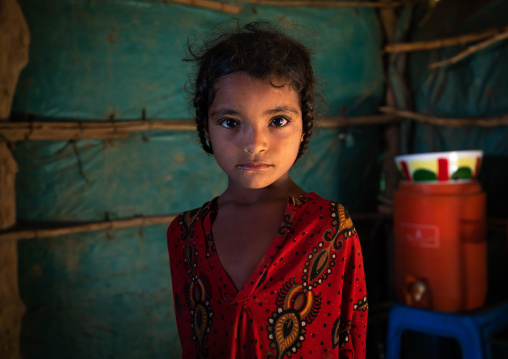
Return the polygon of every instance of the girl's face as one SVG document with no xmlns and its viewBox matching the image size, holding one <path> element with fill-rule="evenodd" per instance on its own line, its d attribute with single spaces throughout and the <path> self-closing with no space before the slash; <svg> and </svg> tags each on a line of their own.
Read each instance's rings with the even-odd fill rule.
<svg viewBox="0 0 508 359">
<path fill-rule="evenodd" d="M 222 77 L 216 84 L 214 101 L 208 112 L 208 133 L 217 163 L 228 175 L 229 185 L 252 189 L 264 188 L 275 183 L 282 184 L 289 179 L 288 171 L 296 160 L 302 138 L 302 116 L 297 92 L 288 84 L 281 87 L 274 87 L 269 80 L 256 79 L 243 72 L 235 72 Z M 280 78 L 272 77 L 271 81 L 276 85 L 285 84 Z"/>
</svg>

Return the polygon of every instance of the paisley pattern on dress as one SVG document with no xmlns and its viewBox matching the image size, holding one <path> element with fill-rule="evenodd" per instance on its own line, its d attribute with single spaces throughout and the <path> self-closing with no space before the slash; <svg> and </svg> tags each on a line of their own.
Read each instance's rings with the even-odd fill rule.
<svg viewBox="0 0 508 359">
<path fill-rule="evenodd" d="M 325 246 L 324 242 L 320 242 L 317 247 L 313 248 L 311 253 L 307 256 L 308 260 L 304 264 L 305 266 L 302 272 L 303 273 L 302 278 L 303 282 L 304 292 L 309 291 L 321 284 L 325 281 L 332 272 L 337 254 L 331 252 L 332 248 L 331 246 Z"/>
<path fill-rule="evenodd" d="M 283 286 L 276 299 L 277 308 L 268 319 L 269 324 L 267 325 L 268 337 L 271 342 L 270 347 L 276 350 L 275 358 L 291 357 L 301 346 L 303 341 L 305 340 L 306 326 L 314 320 L 318 314 L 321 306 L 321 302 L 320 293 L 315 297 L 311 291 L 303 292 L 303 285 L 296 284 L 294 279 L 290 279 Z"/>
<path fill-rule="evenodd" d="M 278 228 L 277 232 L 279 236 L 284 236 L 288 234 L 293 224 L 293 218 L 292 214 L 288 213 L 289 214 L 285 214 L 283 218 L 282 223 Z"/>
<path fill-rule="evenodd" d="M 332 331 L 332 345 L 335 349 L 338 345 L 340 349 L 341 348 L 345 347 L 350 340 L 350 333 L 352 325 L 351 321 L 349 319 L 346 323 L 342 323 L 341 319 L 339 316 L 334 323 Z"/>
<path fill-rule="evenodd" d="M 214 314 L 210 302 L 212 295 L 212 289 L 208 279 L 203 273 L 198 277 L 197 269 L 199 253 L 192 238 L 194 237 L 196 221 L 204 214 L 209 212 L 209 206 L 205 205 L 200 209 L 184 213 L 181 217 L 179 224 L 183 234 L 187 234 L 183 248 L 183 254 L 184 262 L 187 273 L 191 280 L 190 284 L 186 282 L 184 286 L 185 299 L 190 312 L 191 318 L 190 324 L 193 336 L 193 340 L 197 347 L 196 354 L 196 358 L 207 357 L 208 353 L 207 339 L 213 322 L 212 318 Z"/>
<path fill-rule="evenodd" d="M 329 210 L 332 220 L 331 222 L 332 228 L 327 229 L 323 234 L 323 239 L 328 242 L 332 242 L 334 246 L 335 250 L 339 251 L 343 248 L 344 240 L 350 237 L 356 233 L 356 230 L 350 217 L 348 213 L 343 206 L 335 202 L 331 202 Z"/>
<path fill-rule="evenodd" d="M 208 348 L 206 344 L 207 340 L 207 336 L 210 331 L 213 322 L 212 318 L 214 314 L 210 305 L 211 293 L 211 288 L 207 278 L 204 275 L 200 278 L 195 277 L 193 281 L 185 289 L 187 304 L 190 310 L 191 318 L 191 323 L 190 323 L 193 334 L 193 340 L 198 348 L 196 357 L 198 358 L 202 356 L 206 357 L 208 354 Z"/>
<path fill-rule="evenodd" d="M 357 311 L 358 310 L 365 312 L 368 310 L 368 305 L 367 296 L 364 296 L 364 297 L 358 300 L 359 301 L 355 303 L 353 307 L 353 310 Z"/>
</svg>

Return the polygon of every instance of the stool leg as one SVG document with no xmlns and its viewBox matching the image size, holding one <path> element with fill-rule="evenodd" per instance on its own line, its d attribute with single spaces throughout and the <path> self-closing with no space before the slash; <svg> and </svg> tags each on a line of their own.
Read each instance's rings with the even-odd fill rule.
<svg viewBox="0 0 508 359">
<path fill-rule="evenodd" d="M 386 345 L 386 359 L 396 359 L 400 358 L 401 342 L 402 334 L 405 328 L 395 327 L 397 325 L 393 325 L 390 321 L 390 326 L 394 326 L 388 330 Z"/>
<path fill-rule="evenodd" d="M 460 343 L 462 354 L 462 359 L 484 359 L 484 352 L 483 345 L 488 345 L 483 342 L 481 335 L 477 328 L 469 326 L 468 323 L 464 323 L 463 330 L 454 337 Z"/>
</svg>

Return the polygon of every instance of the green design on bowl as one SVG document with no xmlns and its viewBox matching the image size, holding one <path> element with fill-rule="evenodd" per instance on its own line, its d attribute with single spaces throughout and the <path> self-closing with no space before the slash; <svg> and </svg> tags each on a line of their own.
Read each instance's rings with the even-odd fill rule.
<svg viewBox="0 0 508 359">
<path fill-rule="evenodd" d="M 437 177 L 435 173 L 429 170 L 423 169 L 419 169 L 414 172 L 413 176 L 413 180 L 416 181 L 437 181 Z"/>
<path fill-rule="evenodd" d="M 452 174 L 451 179 L 457 180 L 460 179 L 471 179 L 472 177 L 472 172 L 470 168 L 468 167 L 460 167 Z"/>
</svg>

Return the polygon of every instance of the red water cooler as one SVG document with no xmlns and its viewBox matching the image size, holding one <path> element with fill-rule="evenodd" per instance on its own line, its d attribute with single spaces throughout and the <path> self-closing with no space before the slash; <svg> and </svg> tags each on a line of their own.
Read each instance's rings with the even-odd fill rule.
<svg viewBox="0 0 508 359">
<path fill-rule="evenodd" d="M 468 183 L 425 184 L 410 182 L 401 182 L 394 199 L 395 268 L 396 290 L 398 300 L 410 306 L 448 312 L 454 312 L 473 309 L 482 306 L 485 300 L 487 291 L 486 234 L 486 196 L 477 180 Z"/>
</svg>

